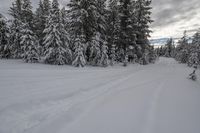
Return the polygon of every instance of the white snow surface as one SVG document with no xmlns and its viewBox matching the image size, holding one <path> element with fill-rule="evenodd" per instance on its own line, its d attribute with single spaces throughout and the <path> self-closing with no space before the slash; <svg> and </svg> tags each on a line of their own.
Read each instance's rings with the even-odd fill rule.
<svg viewBox="0 0 200 133">
<path fill-rule="evenodd" d="M 19 60 L 0 60 L 0 133 L 200 133 L 200 81 L 192 81 L 186 78 L 193 70 L 185 65 L 177 63 L 174 59 L 166 58 L 160 58 L 156 64 L 144 66 L 138 65 L 130 65 L 127 67 L 117 66 L 104 68 L 94 67 L 76 68 L 68 66 L 53 66 L 41 64 L 26 64 Z M 200 76 L 199 71 L 197 76 Z"/>
</svg>

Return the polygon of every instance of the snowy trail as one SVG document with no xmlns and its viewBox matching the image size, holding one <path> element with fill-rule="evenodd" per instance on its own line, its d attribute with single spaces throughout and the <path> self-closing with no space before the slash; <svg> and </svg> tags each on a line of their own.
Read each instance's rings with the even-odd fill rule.
<svg viewBox="0 0 200 133">
<path fill-rule="evenodd" d="M 85 68 L 81 69 L 65 66 L 61 67 L 38 64 L 25 64 L 20 61 L 4 60 L 0 60 L 0 114 L 0 133 L 90 133 L 131 133 L 135 132 L 140 133 L 200 133 L 200 104 L 200 86 L 199 81 L 195 82 L 189 80 L 185 77 L 193 70 L 183 65 L 179 64 L 172 59 L 161 58 L 156 64 L 147 66 L 131 65 L 126 68 L 118 66 L 106 68 Z"/>
</svg>

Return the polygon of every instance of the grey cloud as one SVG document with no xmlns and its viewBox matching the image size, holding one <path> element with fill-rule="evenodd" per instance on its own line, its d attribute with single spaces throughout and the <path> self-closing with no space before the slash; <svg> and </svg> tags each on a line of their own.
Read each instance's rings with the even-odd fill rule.
<svg viewBox="0 0 200 133">
<path fill-rule="evenodd" d="M 8 13 L 9 8 L 12 4 L 13 1 L 16 1 L 14 0 L 0 0 L 0 13 L 4 13 L 2 14 L 7 15 Z M 39 0 L 31 0 L 34 11 L 35 9 L 36 8 L 38 7 Z M 69 0 L 58 0 L 61 5 L 65 6 L 66 4 L 66 2 L 67 4 Z"/>
<path fill-rule="evenodd" d="M 155 23 L 152 24 L 152 27 L 158 27 L 167 26 L 171 24 L 178 23 L 176 22 L 180 22 L 184 23 L 186 21 L 191 19 L 197 15 L 197 14 L 196 10 L 189 10 L 186 12 L 182 12 L 184 13 L 177 14 L 172 11 L 168 9 L 166 10 L 165 10 L 157 15 L 157 18 L 155 18 Z"/>
<path fill-rule="evenodd" d="M 176 22 L 183 21 L 190 19 L 196 15 L 198 10 L 200 6 L 200 4 L 199 0 L 189 0 L 191 1 L 185 0 L 153 0 L 153 18 L 155 21 L 152 25 L 153 29 L 155 27 L 159 27 L 166 26 L 170 24 L 172 24 Z"/>
<path fill-rule="evenodd" d="M 187 30 L 189 32 L 194 32 L 198 31 L 199 27 L 200 29 L 200 24 L 194 24 L 190 26 L 191 29 Z M 188 28 L 187 26 L 182 26 L 177 30 L 182 31 L 183 31 Z"/>
<path fill-rule="evenodd" d="M 193 33 L 198 31 L 199 30 L 195 28 L 195 29 L 186 30 L 188 31 L 186 32 Z"/>
<path fill-rule="evenodd" d="M 191 25 L 190 29 L 194 28 L 199 28 L 200 24 L 200 4 L 199 0 L 152 0 L 152 5 L 153 7 L 152 12 L 152 17 L 154 21 L 154 23 L 152 23 L 151 28 L 155 30 L 153 31 L 159 31 L 156 29 L 160 29 L 159 30 L 168 26 L 175 25 L 179 24 L 177 30 L 178 31 L 179 31 L 185 28 L 187 29 L 187 26 L 185 24 L 188 20 L 193 19 L 196 17 L 198 20 L 199 21 L 192 22 Z M 0 0 L 0 13 L 7 14 L 8 14 L 8 10 L 14 0 Z M 31 1 L 35 10 L 39 2 L 39 0 L 31 0 Z M 59 0 L 59 1 L 62 6 L 66 6 L 69 0 Z"/>
</svg>

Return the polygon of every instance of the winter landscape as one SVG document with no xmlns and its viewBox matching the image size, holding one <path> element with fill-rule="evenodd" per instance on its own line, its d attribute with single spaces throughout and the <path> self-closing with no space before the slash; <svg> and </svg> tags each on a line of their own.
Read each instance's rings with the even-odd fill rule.
<svg viewBox="0 0 200 133">
<path fill-rule="evenodd" d="M 200 127 L 200 15 L 200 2 L 197 0 L 192 0 L 189 2 L 185 0 L 9 0 L 0 0 L 0 133 L 200 133 Z"/>
</svg>

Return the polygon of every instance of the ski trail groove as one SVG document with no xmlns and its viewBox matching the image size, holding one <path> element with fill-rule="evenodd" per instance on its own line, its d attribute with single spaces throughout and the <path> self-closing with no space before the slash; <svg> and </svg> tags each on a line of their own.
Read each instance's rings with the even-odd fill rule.
<svg viewBox="0 0 200 133">
<path fill-rule="evenodd" d="M 166 82 L 161 82 L 155 90 L 153 94 L 152 100 L 151 101 L 149 105 L 149 107 L 147 111 L 146 123 L 144 127 L 144 132 L 142 133 L 152 133 L 156 132 L 154 131 L 156 116 L 156 110 L 160 96 L 161 93 L 164 85 L 165 83 Z"/>
<path fill-rule="evenodd" d="M 77 112 L 71 116 L 69 117 L 72 117 L 68 119 L 71 121 L 68 121 L 64 124 L 70 123 L 70 122 L 75 120 L 80 114 L 84 110 L 85 106 L 84 108 L 80 108 L 78 107 L 81 106 L 86 103 L 91 101 L 103 95 L 108 93 L 110 91 L 117 91 L 119 90 L 115 90 L 115 86 L 117 86 L 133 77 L 135 74 L 140 72 L 144 70 L 143 69 L 136 72 L 130 73 L 124 77 L 120 78 L 121 79 L 115 78 L 118 80 L 112 80 L 112 81 L 98 87 L 92 89 L 84 90 L 80 91 L 80 93 L 75 95 L 73 99 L 73 96 L 70 101 L 65 101 L 66 103 L 61 105 L 59 108 L 54 108 L 56 112 L 52 112 L 51 119 L 51 121 L 41 122 L 39 126 L 43 128 L 41 130 L 39 127 L 39 131 L 45 132 L 47 131 L 44 131 L 49 129 L 47 128 L 52 126 L 50 125 L 54 125 L 55 121 L 58 122 L 59 122 L 60 118 L 61 120 L 64 114 L 64 116 L 69 116 L 67 115 L 72 113 L 71 112 L 75 111 L 74 108 L 78 108 L 80 109 L 78 110 L 83 110 Z M 146 81 L 142 83 L 140 83 L 137 85 L 144 84 Z M 68 108 L 66 108 L 66 104 L 67 102 L 68 104 Z M 60 126 L 64 123 L 60 123 L 60 125 L 58 124 L 56 125 Z M 38 128 L 35 132 L 33 133 L 37 133 Z M 37 125 L 33 126 L 36 127 Z M 57 111 L 60 110 L 60 112 Z M 29 131 L 28 128 L 27 131 Z M 59 128 L 54 128 L 57 129 Z M 53 130 L 52 133 L 54 132 Z M 150 82 L 149 80 L 148 82 Z M 67 126 L 66 124 L 65 126 Z M 26 133 L 25 131 L 24 133 Z"/>
</svg>

